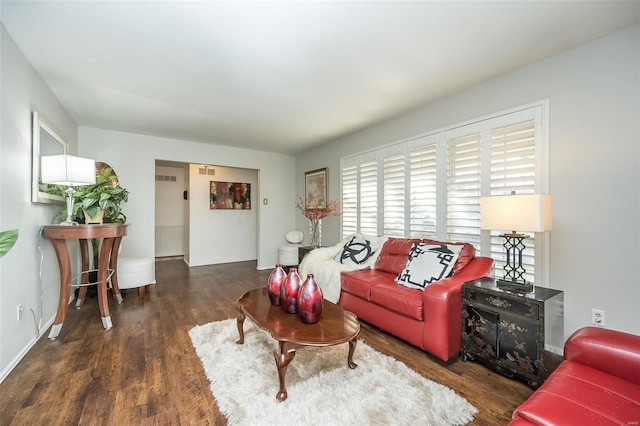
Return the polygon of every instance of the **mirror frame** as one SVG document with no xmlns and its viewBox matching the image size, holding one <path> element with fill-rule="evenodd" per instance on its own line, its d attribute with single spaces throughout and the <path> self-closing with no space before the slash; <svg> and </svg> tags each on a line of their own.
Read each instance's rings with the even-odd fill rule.
<svg viewBox="0 0 640 426">
<path fill-rule="evenodd" d="M 40 190 L 40 157 L 42 152 L 46 155 L 66 154 L 68 145 L 40 115 L 37 111 L 34 111 L 32 125 L 32 203 L 60 204 L 64 204 L 65 200 L 62 196 L 47 193 Z M 43 133 L 46 133 L 47 137 L 43 138 Z"/>
</svg>

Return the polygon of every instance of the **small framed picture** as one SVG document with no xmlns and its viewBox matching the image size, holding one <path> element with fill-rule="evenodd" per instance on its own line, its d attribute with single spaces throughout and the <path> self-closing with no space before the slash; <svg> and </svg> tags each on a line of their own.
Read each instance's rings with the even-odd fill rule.
<svg viewBox="0 0 640 426">
<path fill-rule="evenodd" d="M 305 205 L 307 209 L 312 209 L 316 208 L 323 209 L 327 207 L 327 168 L 312 170 L 314 171 L 305 172 Z"/>
</svg>

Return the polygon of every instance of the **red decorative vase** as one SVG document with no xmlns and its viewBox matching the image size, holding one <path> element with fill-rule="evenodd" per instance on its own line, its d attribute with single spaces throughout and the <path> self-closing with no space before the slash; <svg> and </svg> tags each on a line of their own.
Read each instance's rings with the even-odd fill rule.
<svg viewBox="0 0 640 426">
<path fill-rule="evenodd" d="M 288 313 L 297 313 L 298 306 L 297 305 L 297 301 L 301 283 L 301 280 L 296 267 L 291 267 L 288 274 L 283 283 L 281 293 L 281 304 L 284 310 Z"/>
<path fill-rule="evenodd" d="M 269 298 L 271 303 L 276 306 L 281 304 L 281 290 L 285 279 L 287 275 L 284 270 L 280 264 L 276 264 L 275 268 L 270 275 L 268 279 L 268 292 Z"/>
<path fill-rule="evenodd" d="M 298 296 L 298 312 L 303 323 L 310 324 L 315 324 L 320 320 L 324 305 L 323 293 L 314 278 L 313 274 L 308 274 L 306 279 L 300 288 Z"/>
</svg>

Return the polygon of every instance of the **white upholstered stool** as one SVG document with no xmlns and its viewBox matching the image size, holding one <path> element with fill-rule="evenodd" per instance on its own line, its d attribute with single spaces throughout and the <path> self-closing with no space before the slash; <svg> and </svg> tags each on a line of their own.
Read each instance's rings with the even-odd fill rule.
<svg viewBox="0 0 640 426">
<path fill-rule="evenodd" d="M 286 234 L 286 239 L 290 244 L 280 246 L 278 250 L 278 264 L 285 266 L 292 266 L 298 264 L 298 249 L 300 245 L 304 238 L 304 234 L 299 231 L 291 231 Z"/>
<path fill-rule="evenodd" d="M 141 258 L 126 257 L 122 258 L 118 258 L 117 269 L 118 285 L 119 289 L 138 288 L 138 293 L 141 298 L 143 296 L 147 286 L 153 283 L 153 259 L 149 258 Z"/>
</svg>

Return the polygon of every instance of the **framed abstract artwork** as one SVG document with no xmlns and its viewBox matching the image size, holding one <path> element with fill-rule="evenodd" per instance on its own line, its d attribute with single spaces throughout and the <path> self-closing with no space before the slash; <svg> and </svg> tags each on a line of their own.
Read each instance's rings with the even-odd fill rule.
<svg viewBox="0 0 640 426">
<path fill-rule="evenodd" d="M 305 204 L 307 209 L 311 209 L 316 208 L 323 209 L 327 207 L 327 168 L 312 170 L 314 171 L 305 172 Z"/>
<path fill-rule="evenodd" d="M 214 209 L 218 210 L 223 209 L 251 209 L 251 183 L 240 183 L 213 181 L 210 181 L 210 209 Z"/>
</svg>

